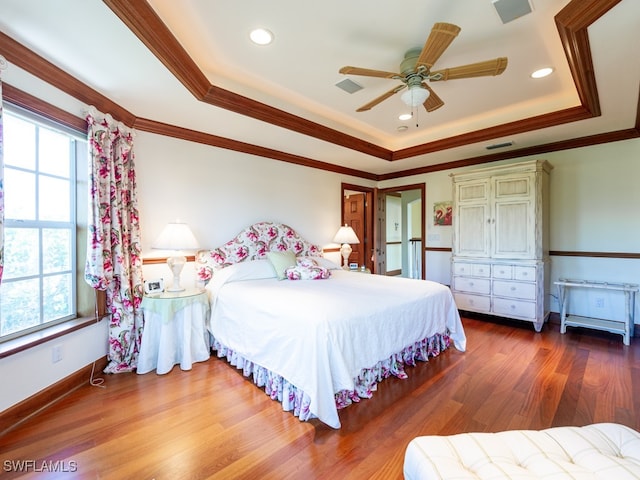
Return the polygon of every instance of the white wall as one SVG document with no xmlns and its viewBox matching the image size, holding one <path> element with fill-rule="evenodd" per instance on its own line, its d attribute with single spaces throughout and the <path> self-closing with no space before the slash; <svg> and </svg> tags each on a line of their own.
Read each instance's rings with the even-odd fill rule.
<svg viewBox="0 0 640 480">
<path fill-rule="evenodd" d="M 372 186 L 371 182 L 351 177 L 220 149 L 138 131 L 135 140 L 137 184 L 144 257 L 160 257 L 163 252 L 151 250 L 151 244 L 165 224 L 178 218 L 190 225 L 202 248 L 212 248 L 221 245 L 252 223 L 265 220 L 282 222 L 294 228 L 305 238 L 324 247 L 338 247 L 330 241 L 341 224 L 341 182 Z M 0 377 L 4 386 L 0 400 L 0 412 L 31 396 L 106 355 L 108 328 L 107 321 L 95 325 L 0 360 Z M 143 266 L 144 275 L 148 278 L 167 277 L 169 272 L 165 264 Z M 188 263 L 182 275 L 184 287 L 195 284 L 194 263 Z M 51 355 L 54 346 L 62 348 L 63 356 L 62 362 L 53 363 Z M 338 253 L 332 260 L 340 262 Z"/>
<path fill-rule="evenodd" d="M 555 251 L 640 253 L 640 189 L 637 185 L 640 178 L 640 140 L 635 139 L 556 152 L 535 157 L 548 160 L 554 167 L 550 177 L 550 249 Z M 572 278 L 611 282 L 640 284 L 640 260 L 554 256 L 551 260 L 550 309 L 555 312 L 559 311 L 554 283 L 559 278 Z M 400 185 L 424 182 L 426 186 L 426 247 L 452 247 L 452 227 L 433 226 L 433 202 L 453 199 L 449 170 L 384 182 L 380 186 L 386 188 Z M 622 299 L 597 293 L 578 292 L 573 295 L 572 312 L 583 315 L 619 319 L 624 312 Z M 426 278 L 448 284 L 450 283 L 450 253 L 426 251 Z M 595 297 L 604 297 L 605 307 L 595 309 Z M 640 298 L 635 307 L 636 323 L 640 323 Z M 497 163 L 510 163 L 526 160 L 521 158 Z M 458 171 L 483 167 L 467 167 Z"/>
<path fill-rule="evenodd" d="M 550 241 L 552 250 L 598 252 L 640 252 L 640 189 L 637 182 L 640 177 L 640 140 L 629 140 L 619 142 L 558 152 L 545 156 L 555 168 L 551 171 L 551 222 Z M 607 258 L 552 257 L 551 282 L 561 278 L 572 278 L 611 282 L 640 284 L 640 260 Z M 594 291 L 583 291 L 572 293 L 571 311 L 581 315 L 620 319 L 624 314 L 624 303 L 620 294 L 614 296 Z M 640 323 L 640 301 L 636 301 L 635 322 Z M 605 300 L 603 308 L 596 308 L 595 301 L 599 296 Z M 552 311 L 558 311 L 557 297 L 553 297 L 551 304 Z"/>
<path fill-rule="evenodd" d="M 165 223 L 177 217 L 190 224 L 203 248 L 219 246 L 253 221 L 274 220 L 290 224 L 309 240 L 329 246 L 340 217 L 340 181 L 372 187 L 371 182 L 312 169 L 149 134 L 141 132 L 136 139 L 139 196 L 145 256 L 157 255 L 149 245 Z M 640 189 L 635 186 L 640 174 L 640 139 L 550 153 L 540 157 L 548 160 L 554 167 L 551 173 L 551 207 L 550 230 L 551 250 L 595 252 L 640 252 Z M 602 281 L 640 283 L 640 261 L 581 257 L 552 257 L 551 281 L 564 277 L 593 279 Z M 452 199 L 451 170 L 427 174 L 381 182 L 379 186 L 384 188 L 424 182 L 426 186 L 426 243 L 428 247 L 451 248 L 453 227 L 433 225 L 433 203 Z M 447 284 L 450 280 L 450 254 L 446 252 L 426 252 L 426 277 Z M 179 182 L 177 193 L 172 196 L 167 193 L 171 188 L 170 181 Z M 558 311 L 556 300 L 551 298 L 551 311 Z M 526 159 L 522 158 L 498 163 L 511 163 Z M 155 265 L 158 272 L 167 268 Z"/>
<path fill-rule="evenodd" d="M 106 349 L 108 330 L 108 320 L 103 320 L 93 325 L 79 330 L 13 355 L 0 359 L 0 380 L 2 384 L 2 393 L 0 397 L 0 412 L 30 397 L 106 355 Z M 58 348 L 63 359 L 54 363 L 52 353 L 54 348 Z M 102 372 L 98 371 L 96 376 L 103 376 Z"/>
<path fill-rule="evenodd" d="M 324 246 L 329 245 L 340 223 L 341 182 L 372 187 L 370 181 L 285 163 L 138 131 L 135 143 L 139 203 L 144 255 L 154 257 L 150 244 L 166 223 L 179 218 L 190 225 L 203 248 L 219 246 L 252 222 L 267 220 L 286 222 L 309 240 Z M 637 185 L 640 174 L 640 140 L 627 141 L 543 155 L 555 167 L 551 175 L 551 250 L 640 252 L 640 190 Z M 0 379 L 3 383 L 0 407 L 2 411 L 104 356 L 106 351 L 107 321 L 0 360 Z M 565 257 L 552 259 L 551 278 L 572 277 L 640 283 L 640 260 L 629 260 Z M 434 202 L 452 199 L 450 172 L 445 171 L 382 182 L 378 186 L 382 188 L 424 182 L 426 186 L 426 225 L 427 247 L 451 247 L 451 227 L 434 227 L 432 218 Z M 84 105 L 15 69 L 8 69 L 8 82 L 81 117 Z M 445 252 L 427 252 L 426 278 L 449 284 L 449 253 Z M 145 276 L 164 275 L 165 265 L 145 266 Z M 54 364 L 51 360 L 52 346 L 60 346 L 64 360 Z M 193 275 L 193 265 L 187 267 L 184 276 Z M 640 317 L 638 300 L 636 307 L 636 319 Z M 551 309 L 557 312 L 557 305 L 552 301 Z"/>
<path fill-rule="evenodd" d="M 285 223 L 293 228 L 306 239 L 323 247 L 338 247 L 332 241 L 341 221 L 341 182 L 372 186 L 370 181 L 277 161 L 143 132 L 138 132 L 135 145 L 138 193 L 144 258 L 162 257 L 164 252 L 152 250 L 151 245 L 166 223 L 177 218 L 189 224 L 201 248 L 215 248 L 230 240 L 244 228 L 258 221 L 273 221 Z M 167 277 L 169 271 L 165 265 L 149 265 L 144 267 L 145 278 Z M 193 263 L 188 263 L 183 272 L 183 287 L 196 280 Z M 339 254 L 333 260 L 340 263 Z"/>
</svg>

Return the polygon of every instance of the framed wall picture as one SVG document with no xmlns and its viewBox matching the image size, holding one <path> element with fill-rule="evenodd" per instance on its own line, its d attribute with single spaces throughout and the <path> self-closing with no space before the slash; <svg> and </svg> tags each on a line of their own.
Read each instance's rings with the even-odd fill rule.
<svg viewBox="0 0 640 480">
<path fill-rule="evenodd" d="M 442 201 L 440 202 L 434 202 L 434 226 L 448 226 L 452 225 L 452 201 Z"/>
<path fill-rule="evenodd" d="M 144 282 L 144 293 L 147 295 L 151 295 L 163 292 L 164 290 L 164 283 L 162 278 L 158 278 L 160 279 L 146 280 Z"/>
</svg>

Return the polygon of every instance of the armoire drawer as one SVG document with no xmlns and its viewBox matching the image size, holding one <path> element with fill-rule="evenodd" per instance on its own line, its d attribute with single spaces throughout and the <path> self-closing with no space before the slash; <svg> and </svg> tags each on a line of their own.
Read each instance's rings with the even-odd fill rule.
<svg viewBox="0 0 640 480">
<path fill-rule="evenodd" d="M 453 264 L 453 271 L 454 275 L 473 276 L 484 277 L 489 278 L 491 274 L 491 264 L 481 264 L 471 263 L 457 262 Z"/>
<path fill-rule="evenodd" d="M 535 320 L 536 318 L 536 306 L 535 302 L 529 302 L 518 300 L 493 297 L 493 312 L 500 315 L 520 317 Z"/>
<path fill-rule="evenodd" d="M 532 282 L 536 280 L 536 267 L 530 266 L 514 266 L 514 280 L 530 281 Z"/>
<path fill-rule="evenodd" d="M 493 280 L 493 295 L 512 298 L 531 300 L 536 300 L 536 284 L 532 283 L 529 283 L 510 281 Z"/>
<path fill-rule="evenodd" d="M 490 294 L 491 288 L 491 281 L 488 279 L 468 277 L 454 277 L 453 286 L 453 290 L 458 291 L 482 294 Z"/>
<path fill-rule="evenodd" d="M 508 280 L 513 279 L 513 265 L 494 264 L 492 267 L 493 271 L 492 272 L 492 278 L 506 279 Z"/>
<path fill-rule="evenodd" d="M 473 264 L 472 272 L 473 276 L 481 277 L 485 277 L 489 278 L 491 275 L 491 265 L 489 264 Z"/>
<path fill-rule="evenodd" d="M 455 292 L 454 297 L 457 308 L 461 310 L 466 310 L 478 312 L 483 312 L 490 313 L 490 297 L 484 296 L 461 293 Z"/>
</svg>

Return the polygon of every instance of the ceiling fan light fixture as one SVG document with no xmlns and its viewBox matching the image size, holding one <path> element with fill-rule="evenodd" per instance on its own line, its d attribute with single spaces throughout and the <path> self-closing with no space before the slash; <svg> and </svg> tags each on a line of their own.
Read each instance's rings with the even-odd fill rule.
<svg viewBox="0 0 640 480">
<path fill-rule="evenodd" d="M 426 101 L 430 94 L 429 90 L 425 89 L 420 85 L 411 85 L 401 96 L 402 101 L 407 105 L 413 107 L 423 104 Z"/>
<path fill-rule="evenodd" d="M 257 28 L 250 32 L 249 36 L 252 42 L 258 45 L 268 45 L 272 42 L 274 37 L 273 33 L 266 29 L 262 28 Z"/>
<path fill-rule="evenodd" d="M 399 120 L 404 121 L 408 120 L 412 118 L 412 114 L 410 113 L 404 113 L 398 116 Z"/>
</svg>

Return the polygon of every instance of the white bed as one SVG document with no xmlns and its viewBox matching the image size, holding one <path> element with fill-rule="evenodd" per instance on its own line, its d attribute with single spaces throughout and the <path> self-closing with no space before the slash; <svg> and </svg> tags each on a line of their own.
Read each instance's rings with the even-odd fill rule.
<svg viewBox="0 0 640 480">
<path fill-rule="evenodd" d="M 373 393 L 377 382 L 391 375 L 405 378 L 404 366 L 437 355 L 452 342 L 458 350 L 465 351 L 466 338 L 453 297 L 446 286 L 433 282 L 348 272 L 321 258 L 319 249 L 300 238 L 291 228 L 284 225 L 264 222 L 251 226 L 221 248 L 198 253 L 199 274 L 207 283 L 211 301 L 211 315 L 208 326 L 213 339 L 212 345 L 219 355 L 245 372 L 273 398 L 281 401 L 285 410 L 291 411 L 302 420 L 316 418 L 334 428 L 340 428 L 338 409 Z M 268 251 L 293 250 L 299 258 L 312 257 L 320 267 L 331 268 L 329 278 L 314 280 L 277 280 L 272 262 L 265 258 Z"/>
</svg>

